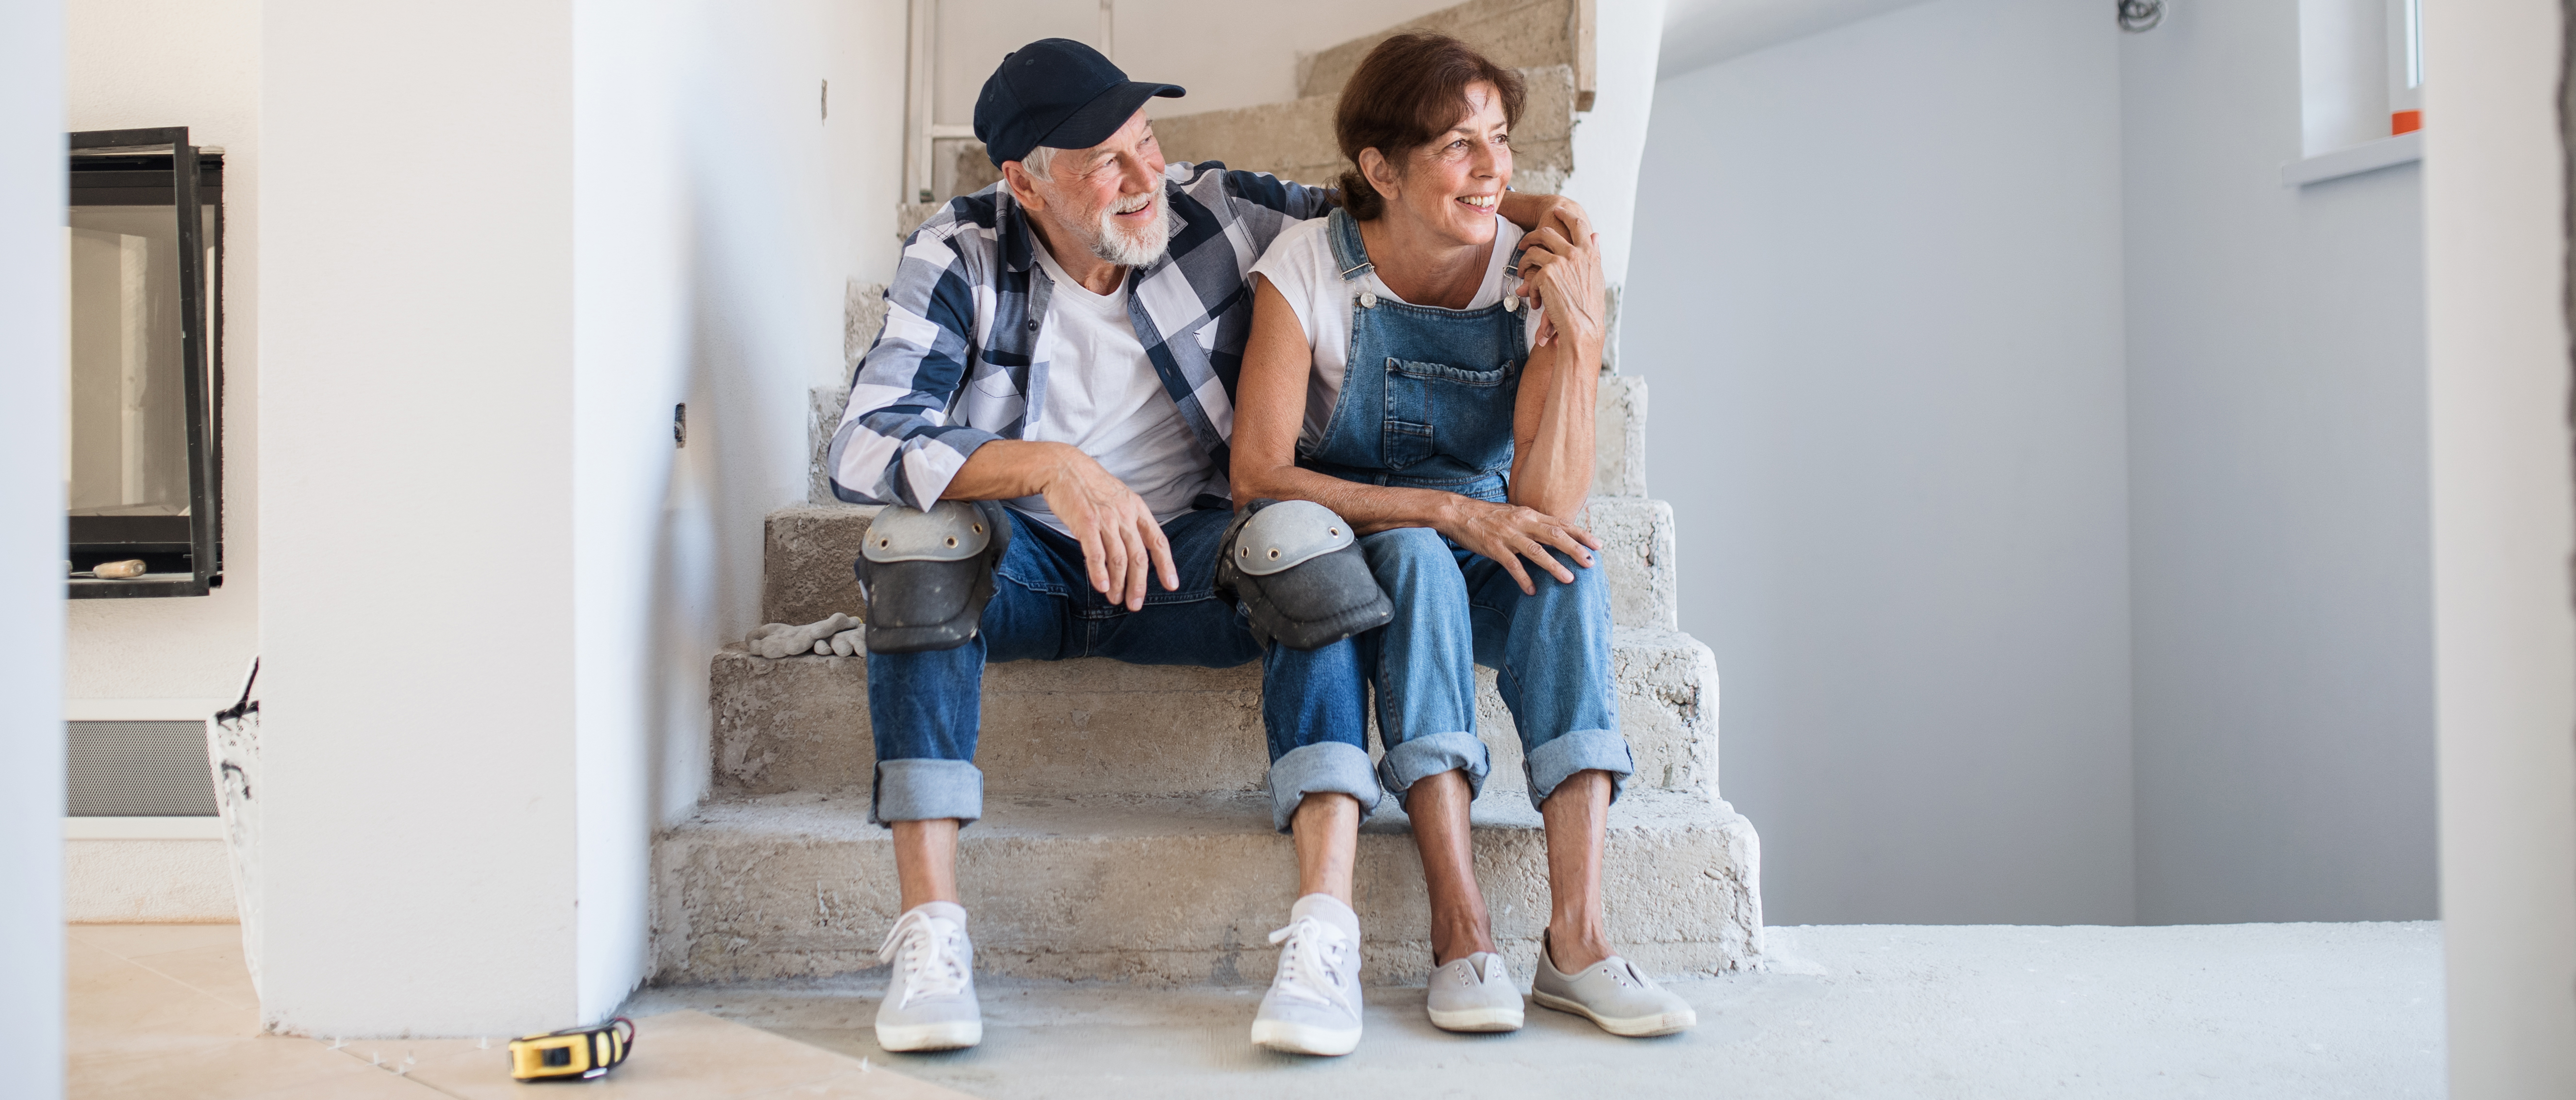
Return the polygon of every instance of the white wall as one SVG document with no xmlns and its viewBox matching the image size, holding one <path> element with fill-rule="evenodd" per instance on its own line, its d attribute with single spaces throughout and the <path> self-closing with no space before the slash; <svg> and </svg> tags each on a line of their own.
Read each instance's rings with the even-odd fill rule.
<svg viewBox="0 0 2576 1100">
<path fill-rule="evenodd" d="M 806 391 L 841 381 L 843 284 L 891 279 L 898 242 L 891 231 L 900 188 L 905 3 L 804 1 L 747 8 L 698 0 L 586 0 L 577 9 L 574 173 L 575 319 L 573 451 L 576 722 L 581 859 L 579 1018 L 603 1016 L 645 975 L 651 833 L 687 815 L 705 789 L 709 765 L 708 666 L 715 648 L 758 624 L 763 515 L 806 492 Z M 688 404 L 688 446 L 673 445 L 672 406 Z M 831 86 L 829 118 L 822 109 L 822 81 Z"/>
<path fill-rule="evenodd" d="M 1573 139 L 1574 169 L 1562 192 L 1584 205 L 1600 236 L 1606 280 L 1616 287 L 1626 279 L 1630 266 L 1639 177 L 1657 84 L 1658 58 L 1664 26 L 1664 0 L 1628 0 L 1597 5 L 1596 12 L 1597 87 L 1594 110 L 1580 117 Z"/>
<path fill-rule="evenodd" d="M 706 785 L 708 656 L 757 621 L 762 515 L 803 496 L 807 387 L 839 378 L 844 283 L 891 276 L 899 166 L 902 5 L 780 4 L 752 12 L 710 3 L 449 6 L 389 12 L 274 0 L 265 5 L 266 268 L 265 517 L 277 570 L 263 595 L 270 839 L 264 866 L 268 1018 L 283 1030 L 319 1034 L 489 1034 L 598 1018 L 644 976 L 652 833 L 688 812 Z M 347 186 L 350 132 L 401 132 L 440 168 Z M 381 598 L 326 567 L 351 544 L 398 551 Z M 688 447 L 673 446 L 672 408 L 690 405 Z"/>
<path fill-rule="evenodd" d="M 1661 68 L 1670 73 L 1686 72 L 1902 7 L 1923 0 L 1669 0 L 1661 46 Z"/>
<path fill-rule="evenodd" d="M 2436 916 L 2421 210 L 2418 169 L 2411 164 L 2300 188 L 2281 185 L 2277 168 L 2303 151 L 2300 0 L 2241 0 L 2174 6 L 2159 29 L 2123 38 L 2132 553 L 2135 647 L 2139 918 L 2147 923 L 2424 919 Z"/>
<path fill-rule="evenodd" d="M 63 583 L 58 577 L 63 546 L 63 266 L 63 19 L 61 6 L 41 3 L 0 6 L 0 376 L 17 396 L 0 410 L 0 563 L 0 739 L 12 761 L 0 775 L 0 876 L 9 901 L 0 907 L 0 1057 L 16 1095 L 42 1100 L 63 1095 L 64 943 L 60 930 L 64 745 L 59 689 L 62 675 Z"/>
<path fill-rule="evenodd" d="M 81 0 L 66 5 L 68 130 L 188 126 L 196 143 L 225 149 L 224 486 L 224 586 L 201 598 L 78 600 L 67 604 L 64 693 L 89 718 L 163 718 L 173 713 L 210 714 L 218 701 L 235 695 L 258 644 L 258 476 L 259 4 L 254 0 Z M 234 909 L 220 844 L 202 840 L 157 839 L 67 840 L 67 912 L 74 920 L 225 920 Z M 220 898 L 205 891 L 213 883 L 226 884 Z"/>
<path fill-rule="evenodd" d="M 2559 130 L 2563 35 L 2559 5 L 2545 0 L 2487 0 L 2426 5 L 2426 205 L 2442 873 L 2451 1094 L 2466 1099 L 2576 1096 L 2576 744 L 2576 622 L 2571 622 L 2571 454 L 2565 249 L 2567 181 Z"/>
<path fill-rule="evenodd" d="M 225 484 L 225 586 L 202 598 L 73 600 L 68 606 L 65 695 L 80 700 L 218 698 L 235 695 L 258 644 L 259 556 L 257 423 L 259 363 L 259 9 L 258 0 L 77 0 L 67 5 L 67 125 L 72 130 L 189 126 L 193 142 L 226 149 Z"/>
<path fill-rule="evenodd" d="M 2132 917 L 2126 489 L 2123 439 L 2118 34 L 2105 9 L 2055 0 L 1936 0 L 1666 79 L 1659 87 L 1638 204 L 1641 229 L 1628 281 L 1622 370 L 1652 381 L 1651 488 L 1675 506 L 1682 563 L 1682 626 L 1713 646 L 1725 681 L 1724 793 L 1764 830 L 1766 918 L 1778 922 L 2125 922 Z"/>
<path fill-rule="evenodd" d="M 262 11 L 260 472 L 265 811 L 263 1011 L 273 1028 L 311 1035 L 479 1034 L 565 1026 L 576 1010 L 574 709 L 576 573 L 573 441 L 574 118 L 572 6 L 487 0 L 393 9 L 316 0 L 265 0 Z"/>
</svg>

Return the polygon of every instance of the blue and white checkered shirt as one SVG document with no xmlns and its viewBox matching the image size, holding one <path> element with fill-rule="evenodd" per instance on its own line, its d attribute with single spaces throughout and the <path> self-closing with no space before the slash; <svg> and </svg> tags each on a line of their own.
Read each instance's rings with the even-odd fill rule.
<svg viewBox="0 0 2576 1100">
<path fill-rule="evenodd" d="M 931 506 L 975 450 L 990 440 L 1022 438 L 1046 401 L 1049 363 L 1032 359 L 1042 340 L 1053 282 L 1035 260 L 1028 218 L 1004 184 L 952 200 L 907 239 L 889 298 L 886 325 L 859 365 L 844 415 L 830 446 L 828 463 L 835 496 L 850 503 Z M 1233 414 L 1232 397 L 1252 319 L 1247 272 L 1285 227 L 1330 211 L 1327 191 L 1209 162 L 1168 164 L 1164 186 L 1172 217 L 1167 256 L 1131 275 L 1128 310 L 1146 355 L 1192 431 L 1219 471 L 1226 469 Z"/>
</svg>

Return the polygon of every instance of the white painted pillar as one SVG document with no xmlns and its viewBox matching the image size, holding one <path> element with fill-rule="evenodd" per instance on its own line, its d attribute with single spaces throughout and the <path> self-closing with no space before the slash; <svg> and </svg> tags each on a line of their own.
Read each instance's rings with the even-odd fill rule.
<svg viewBox="0 0 2576 1100">
<path fill-rule="evenodd" d="M 2571 480 L 2570 356 L 2564 309 L 2566 186 L 2557 101 L 2561 78 L 2561 23 L 2557 0 L 2429 0 L 2424 6 L 2427 84 L 2425 168 L 2442 901 L 2446 940 L 2451 1094 L 2463 1100 L 2576 1096 L 2576 614 L 2569 569 L 2576 542 L 2576 483 Z"/>
<path fill-rule="evenodd" d="M 63 376 L 64 36 L 61 4 L 23 3 L 0 7 L 0 384 L 10 396 L 0 403 L 0 741 L 10 763 L 0 777 L 0 1004 L 0 1068 L 12 1096 L 53 1099 L 63 1092 L 62 830 L 65 742 L 61 703 L 61 645 L 64 615 Z"/>
<path fill-rule="evenodd" d="M 266 848 L 263 854 L 264 1013 L 272 1029 L 307 1035 L 489 1035 L 571 1025 L 577 1012 L 573 628 L 573 15 L 570 0 L 473 0 L 407 5 L 267 0 L 263 10 L 259 439 Z"/>
</svg>

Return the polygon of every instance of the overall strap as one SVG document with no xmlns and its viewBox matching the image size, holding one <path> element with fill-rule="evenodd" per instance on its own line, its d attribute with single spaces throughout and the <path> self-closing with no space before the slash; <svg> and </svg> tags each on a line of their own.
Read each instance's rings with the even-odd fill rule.
<svg viewBox="0 0 2576 1100">
<path fill-rule="evenodd" d="M 1373 263 L 1367 255 L 1357 223 L 1344 208 L 1336 207 L 1329 216 L 1328 235 L 1340 275 L 1346 281 L 1355 279 L 1373 268 Z"/>
</svg>

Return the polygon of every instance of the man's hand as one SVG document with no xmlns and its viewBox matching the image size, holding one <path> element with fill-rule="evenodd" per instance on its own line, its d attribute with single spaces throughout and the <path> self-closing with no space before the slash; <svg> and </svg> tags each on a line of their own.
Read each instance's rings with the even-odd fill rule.
<svg viewBox="0 0 2576 1100">
<path fill-rule="evenodd" d="M 1569 198 L 1557 195 L 1543 195 L 1507 190 L 1498 201 L 1498 214 L 1527 233 L 1553 228 L 1566 240 L 1586 240 L 1594 231 L 1582 206 Z"/>
<path fill-rule="evenodd" d="M 1570 336 L 1577 351 L 1595 363 L 1606 340 L 1606 294 L 1597 237 L 1567 237 L 1548 227 L 1526 235 L 1522 243 L 1525 250 L 1520 267 L 1523 290 L 1534 306 L 1544 310 L 1535 344 L 1543 347 Z"/>
<path fill-rule="evenodd" d="M 1487 502 L 1458 495 L 1445 504 L 1443 519 L 1433 526 L 1442 535 L 1504 567 L 1527 595 L 1536 595 L 1536 588 L 1521 560 L 1526 558 L 1563 583 L 1574 582 L 1573 574 L 1548 551 L 1550 547 L 1562 551 L 1585 569 L 1595 564 L 1592 552 L 1603 543 L 1584 528 L 1529 507 Z"/>
<path fill-rule="evenodd" d="M 1091 458 L 1071 446 L 1055 445 L 1038 491 L 1046 503 L 1080 543 L 1091 585 L 1113 604 L 1122 603 L 1131 611 L 1141 610 L 1146 596 L 1149 568 L 1160 576 L 1166 590 L 1178 590 L 1179 580 L 1167 540 L 1153 514 L 1140 497 Z"/>
</svg>

